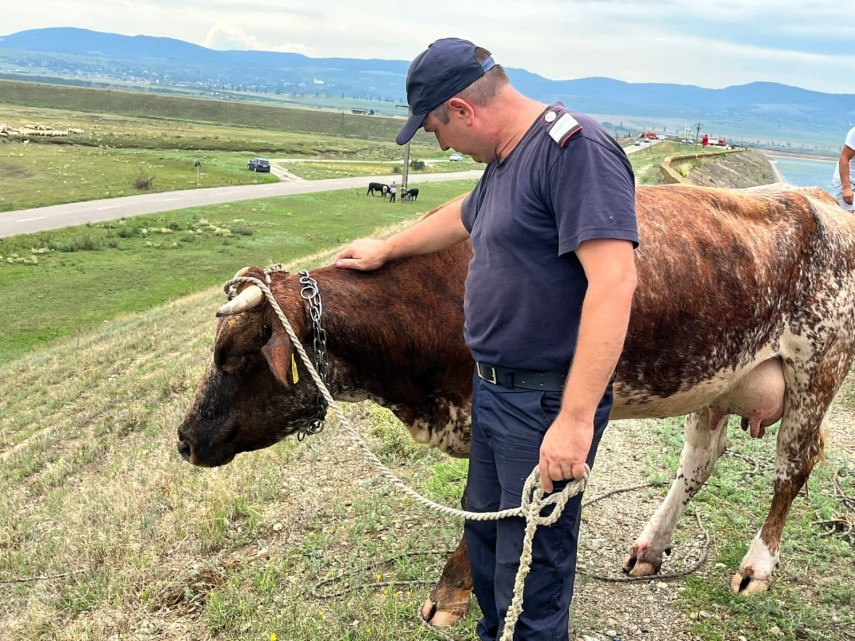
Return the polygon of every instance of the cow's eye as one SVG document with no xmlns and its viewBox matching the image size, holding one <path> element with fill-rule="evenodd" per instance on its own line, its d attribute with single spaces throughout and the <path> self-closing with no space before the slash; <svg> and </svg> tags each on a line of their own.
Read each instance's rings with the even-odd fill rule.
<svg viewBox="0 0 855 641">
<path fill-rule="evenodd" d="M 237 370 L 241 369 L 246 363 L 246 356 L 242 355 L 230 355 L 222 365 L 222 369 L 227 372 L 232 373 Z"/>
</svg>

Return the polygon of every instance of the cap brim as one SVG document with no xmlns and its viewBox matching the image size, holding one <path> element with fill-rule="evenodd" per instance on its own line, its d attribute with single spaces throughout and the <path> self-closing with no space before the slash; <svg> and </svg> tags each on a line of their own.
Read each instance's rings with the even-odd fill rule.
<svg viewBox="0 0 855 641">
<path fill-rule="evenodd" d="M 403 145 L 410 141 L 411 139 L 422 125 L 427 114 L 413 114 L 408 119 L 406 123 L 397 136 L 396 139 L 397 144 Z"/>
</svg>

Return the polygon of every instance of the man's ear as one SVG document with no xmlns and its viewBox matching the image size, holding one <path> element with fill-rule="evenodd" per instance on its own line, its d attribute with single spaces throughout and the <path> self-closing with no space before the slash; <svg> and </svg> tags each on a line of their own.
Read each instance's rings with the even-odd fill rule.
<svg viewBox="0 0 855 641">
<path fill-rule="evenodd" d="M 270 339 L 261 349 L 271 371 L 275 377 L 286 390 L 290 388 L 292 383 L 297 382 L 289 379 L 289 373 L 292 369 L 293 347 L 290 339 L 287 334 L 283 333 L 273 335 Z"/>
<path fill-rule="evenodd" d="M 448 102 L 448 109 L 450 116 L 459 115 L 463 117 L 468 117 L 474 112 L 469 102 L 459 97 L 453 97 Z"/>
</svg>

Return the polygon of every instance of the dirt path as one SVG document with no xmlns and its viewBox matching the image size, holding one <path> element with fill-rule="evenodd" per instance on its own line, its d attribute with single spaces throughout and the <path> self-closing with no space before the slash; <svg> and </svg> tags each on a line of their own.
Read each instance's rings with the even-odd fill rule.
<svg viewBox="0 0 855 641">
<path fill-rule="evenodd" d="M 661 501 L 665 488 L 617 494 L 587 506 L 584 511 L 574 612 L 577 632 L 592 639 L 605 640 L 618 635 L 622 641 L 695 641 L 699 638 L 687 633 L 695 619 L 710 613 L 700 611 L 688 613 L 675 605 L 685 580 L 626 583 L 609 583 L 586 578 L 585 573 L 621 577 L 620 569 L 631 545 Z M 602 441 L 591 483 L 586 492 L 586 504 L 612 490 L 643 484 L 648 481 L 648 474 L 641 465 L 653 442 L 649 435 L 657 420 L 626 420 L 611 424 Z M 825 419 L 826 451 L 855 462 L 855 411 L 842 402 L 855 386 L 855 375 L 850 374 Z M 666 560 L 662 572 L 688 567 L 701 556 L 705 536 L 695 520 L 687 513 L 681 520 L 677 531 L 683 533 L 684 540 Z M 696 574 L 727 584 L 734 569 L 707 561 Z M 762 518 L 768 505 L 758 506 L 757 517 Z"/>
</svg>

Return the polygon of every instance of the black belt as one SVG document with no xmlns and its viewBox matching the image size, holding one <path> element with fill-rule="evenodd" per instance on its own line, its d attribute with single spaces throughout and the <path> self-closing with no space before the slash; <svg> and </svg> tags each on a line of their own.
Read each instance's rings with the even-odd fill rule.
<svg viewBox="0 0 855 641">
<path fill-rule="evenodd" d="M 562 391 L 566 377 L 566 372 L 536 371 L 501 368 L 476 362 L 476 372 L 479 378 L 491 384 L 514 388 L 545 391 Z"/>
</svg>

